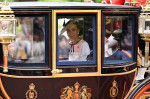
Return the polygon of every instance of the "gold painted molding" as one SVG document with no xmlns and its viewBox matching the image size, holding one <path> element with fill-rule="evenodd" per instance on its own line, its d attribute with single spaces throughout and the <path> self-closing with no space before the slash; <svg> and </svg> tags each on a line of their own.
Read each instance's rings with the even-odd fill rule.
<svg viewBox="0 0 150 99">
<path fill-rule="evenodd" d="M 3 84 L 2 83 L 1 76 L 0 78 L 0 88 L 3 94 L 6 99 L 11 99 L 8 95 L 4 88 Z"/>
<path fill-rule="evenodd" d="M 56 73 L 56 76 L 21 76 L 11 75 L 0 73 L 0 77 L 1 76 L 12 78 L 24 78 L 25 79 L 32 78 L 36 79 L 39 78 L 43 79 L 44 78 L 55 78 L 70 77 L 86 77 L 99 76 L 99 77 L 102 76 L 113 76 L 124 75 L 129 74 L 137 71 L 136 70 L 135 68 L 134 70 L 127 72 L 123 73 L 109 74 L 102 74 L 100 75 L 96 72 L 82 73 L 64 73 L 57 75 Z"/>
<path fill-rule="evenodd" d="M 138 70 L 134 69 L 136 70 L 135 73 L 133 81 L 131 86 L 129 90 L 124 99 L 128 99 L 127 98 L 132 91 L 134 87 L 134 83 L 137 71 Z"/>
<path fill-rule="evenodd" d="M 124 75 L 129 74 L 134 72 L 138 70 L 136 68 L 132 70 L 127 72 L 121 73 L 115 73 L 105 74 L 101 74 L 101 76 L 111 76 Z"/>
<path fill-rule="evenodd" d="M 97 37 L 96 35 L 97 39 L 97 72 L 89 73 L 91 72 L 87 73 L 53 73 L 52 76 L 55 77 L 74 77 L 89 76 L 100 76 L 101 74 L 101 30 L 100 32 L 101 28 L 101 10 L 53 10 L 52 13 L 52 30 L 53 28 L 52 33 L 52 57 L 53 55 L 52 61 L 53 65 L 52 68 L 53 66 L 52 71 L 53 71 L 57 70 L 56 59 L 57 56 L 56 55 L 56 30 L 57 29 L 56 26 L 57 18 L 56 20 L 57 15 L 56 14 L 62 13 L 60 14 L 66 13 L 64 14 L 69 13 L 67 14 L 72 13 L 77 13 L 81 14 L 79 13 L 92 14 L 90 13 L 95 14 L 97 15 L 96 19 L 97 17 Z"/>
</svg>

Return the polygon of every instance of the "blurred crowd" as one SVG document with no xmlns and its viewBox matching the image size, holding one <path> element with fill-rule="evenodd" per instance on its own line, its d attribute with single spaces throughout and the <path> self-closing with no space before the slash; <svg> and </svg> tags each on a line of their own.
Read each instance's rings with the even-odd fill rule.
<svg viewBox="0 0 150 99">
<path fill-rule="evenodd" d="M 22 63 L 22 62 L 29 63 L 33 63 L 38 62 L 36 63 L 41 63 L 45 61 L 45 37 L 44 39 L 45 33 L 45 21 L 44 17 L 18 17 L 17 20 L 18 20 L 17 22 L 16 33 L 16 37 L 14 41 L 10 44 L 9 44 L 8 48 L 9 58 L 9 62 Z"/>
</svg>

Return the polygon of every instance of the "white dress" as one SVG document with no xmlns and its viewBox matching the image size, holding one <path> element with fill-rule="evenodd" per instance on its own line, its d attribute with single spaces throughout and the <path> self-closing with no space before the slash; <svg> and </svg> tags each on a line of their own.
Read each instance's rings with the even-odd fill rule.
<svg viewBox="0 0 150 99">
<path fill-rule="evenodd" d="M 89 54 L 90 54 L 90 50 L 89 46 L 87 42 L 83 40 L 81 40 L 76 44 L 72 45 L 69 53 L 69 61 L 87 61 L 87 59 L 86 59 Z"/>
</svg>

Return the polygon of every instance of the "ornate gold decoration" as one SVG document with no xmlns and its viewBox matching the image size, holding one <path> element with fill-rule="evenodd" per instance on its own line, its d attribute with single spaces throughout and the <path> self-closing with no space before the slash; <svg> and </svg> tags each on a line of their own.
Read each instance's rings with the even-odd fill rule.
<svg viewBox="0 0 150 99">
<path fill-rule="evenodd" d="M 110 96 L 113 98 L 117 96 L 118 95 L 118 91 L 117 82 L 114 80 L 112 84 L 113 85 L 110 89 Z"/>
<path fill-rule="evenodd" d="M 91 99 L 91 88 L 89 88 L 86 86 L 85 85 L 80 87 L 80 85 L 77 81 L 74 85 L 74 87 L 72 86 L 68 86 L 62 89 L 61 92 L 60 98 L 63 99 Z"/>
<path fill-rule="evenodd" d="M 16 29 L 15 21 L 16 21 L 14 13 L 10 7 L 8 1 L 6 0 L 2 3 L 3 6 L 1 7 L 0 16 L 0 24 L 2 29 L 0 31 L 0 43 L 2 43 L 4 47 L 3 49 L 4 55 L 4 61 L 3 72 L 6 72 L 4 73 L 8 72 L 8 46 L 12 41 L 15 37 L 16 36 L 15 33 L 15 27 Z M 12 31 L 11 29 L 12 27 Z"/>
<path fill-rule="evenodd" d="M 150 38 L 150 34 L 148 32 L 147 34 L 143 33 L 145 34 L 140 34 L 140 35 L 145 42 L 145 62 L 144 67 L 148 68 L 149 67 L 148 63 L 149 59 L 149 46 Z"/>
<path fill-rule="evenodd" d="M 61 69 L 54 69 L 56 70 L 52 70 L 51 73 L 54 74 L 62 73 L 63 70 Z"/>
<path fill-rule="evenodd" d="M 139 19 L 139 31 L 138 31 L 141 37 L 145 42 L 145 58 L 144 67 L 148 68 L 149 67 L 148 63 L 149 59 L 149 47 L 150 37 L 150 33 L 149 26 L 145 23 L 150 22 L 150 1 L 146 1 L 146 5 L 147 6 L 143 7 L 142 8 Z"/>
<path fill-rule="evenodd" d="M 123 71 L 124 69 L 127 73 L 130 69 L 129 67 L 124 67 Z"/>
<path fill-rule="evenodd" d="M 76 72 L 79 72 L 79 68 L 76 68 Z"/>
<path fill-rule="evenodd" d="M 29 86 L 29 89 L 26 93 L 26 99 L 36 99 L 37 97 L 37 93 L 35 89 L 34 90 L 35 86 L 32 82 Z"/>
</svg>

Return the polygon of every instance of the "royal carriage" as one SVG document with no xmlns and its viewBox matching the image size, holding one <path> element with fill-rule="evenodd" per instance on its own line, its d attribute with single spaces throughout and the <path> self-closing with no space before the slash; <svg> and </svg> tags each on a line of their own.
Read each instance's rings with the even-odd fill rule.
<svg viewBox="0 0 150 99">
<path fill-rule="evenodd" d="M 120 99 L 126 99 L 129 95 L 134 84 L 134 80 L 136 75 L 137 61 L 138 23 L 139 8 L 130 6 L 111 5 L 96 3 L 58 2 L 11 2 L 10 6 L 14 12 L 16 20 L 16 36 L 14 40 L 8 46 L 8 72 L 6 71 L 3 72 L 3 65 L 6 60 L 5 60 L 3 51 L 5 50 L 1 44 L 0 49 L 0 62 L 1 66 L 0 67 L 1 71 L 0 76 L 1 99 L 51 99 Z M 80 39 L 86 41 L 89 47 L 89 54 L 87 55 L 85 60 L 73 60 L 76 56 L 72 57 L 70 61 L 69 55 L 71 54 L 70 50 L 71 46 L 69 42 L 70 39 L 67 34 L 69 28 L 67 28 L 67 23 L 71 20 L 80 23 Z M 86 52 L 87 48 L 83 46 L 84 50 L 80 50 L 78 46 L 73 45 L 78 52 Z"/>
</svg>

